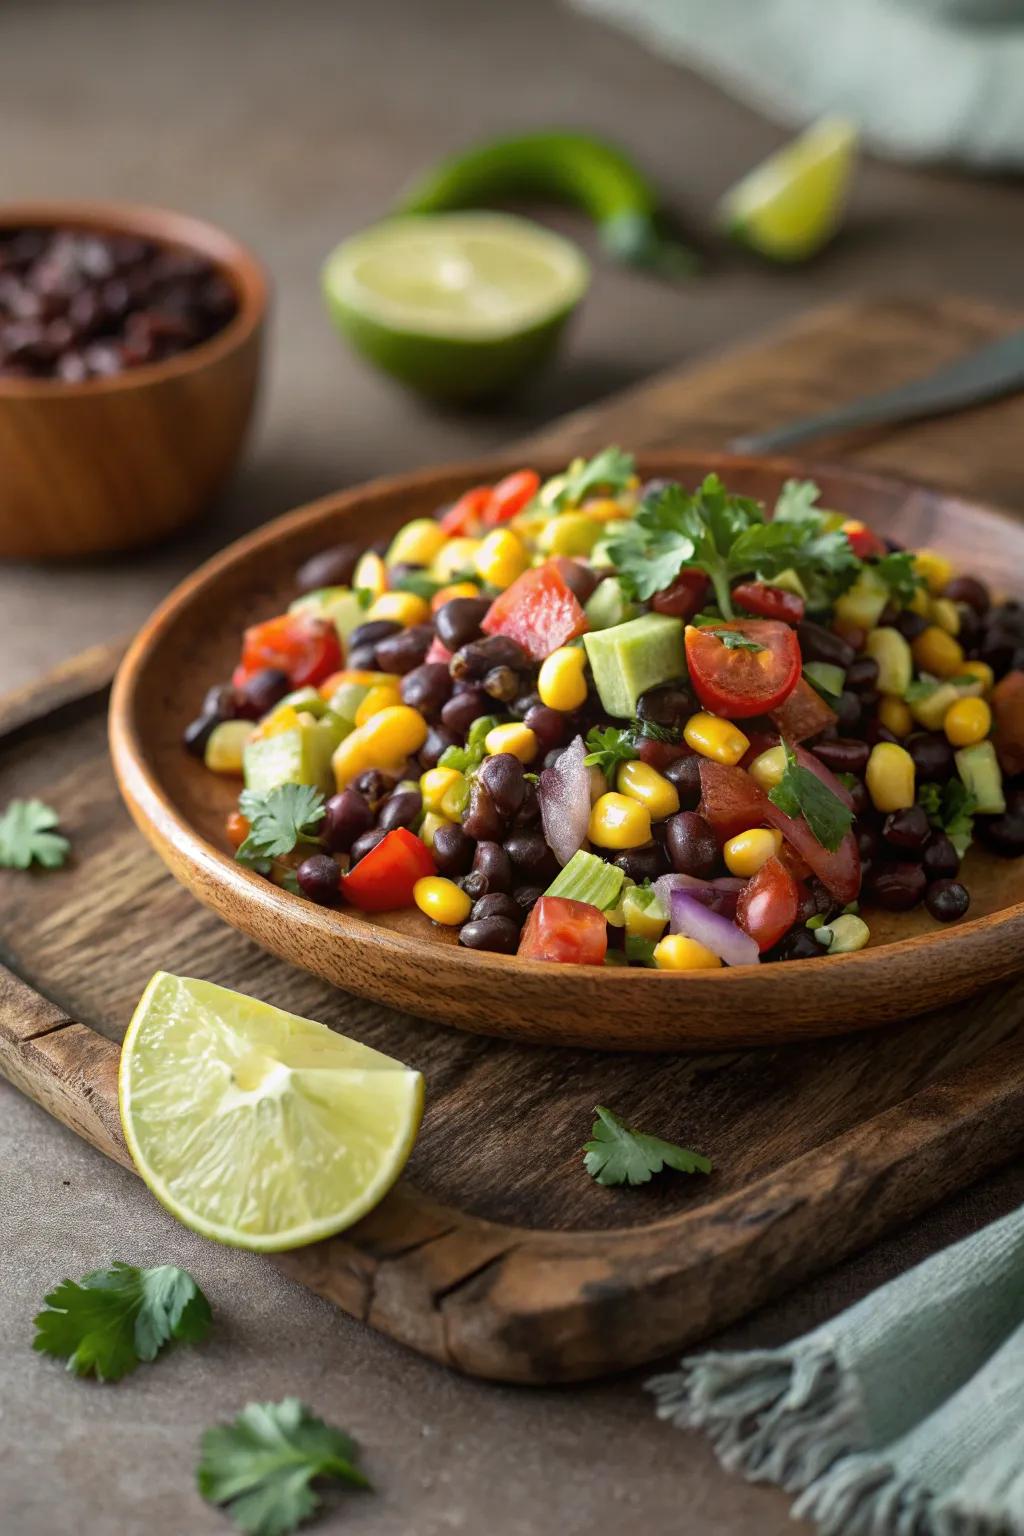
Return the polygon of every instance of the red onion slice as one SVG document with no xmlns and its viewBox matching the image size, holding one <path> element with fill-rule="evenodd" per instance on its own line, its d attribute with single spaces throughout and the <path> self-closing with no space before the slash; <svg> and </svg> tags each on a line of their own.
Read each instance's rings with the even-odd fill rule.
<svg viewBox="0 0 1024 1536">
<path fill-rule="evenodd" d="M 814 775 L 850 810 L 854 809 L 853 797 L 847 788 L 813 752 L 797 744 L 794 749 L 798 763 Z"/>
<path fill-rule="evenodd" d="M 729 966 L 760 963 L 758 943 L 725 916 L 706 907 L 693 892 L 676 888 L 671 894 L 670 921 L 670 932 L 682 934 L 704 945 Z"/>
<path fill-rule="evenodd" d="M 659 901 L 667 913 L 671 911 L 672 892 L 685 889 L 706 907 L 731 919 L 736 913 L 739 893 L 748 882 L 735 877 L 722 877 L 711 880 L 703 880 L 689 875 L 673 873 L 658 878 L 653 885 Z"/>
<path fill-rule="evenodd" d="M 564 866 L 587 840 L 591 805 L 590 771 L 585 762 L 587 749 L 581 736 L 577 736 L 552 767 L 544 770 L 540 776 L 538 790 L 544 836 L 560 864 Z"/>
</svg>

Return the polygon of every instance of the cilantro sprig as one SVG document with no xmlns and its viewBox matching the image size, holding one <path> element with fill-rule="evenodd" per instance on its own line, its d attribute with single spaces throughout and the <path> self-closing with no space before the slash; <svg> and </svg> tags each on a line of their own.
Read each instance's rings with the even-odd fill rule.
<svg viewBox="0 0 1024 1536">
<path fill-rule="evenodd" d="M 787 764 L 780 782 L 769 791 L 769 799 L 786 815 L 792 818 L 803 816 L 816 839 L 826 850 L 834 853 L 853 824 L 853 812 L 810 770 L 799 763 L 792 747 L 784 742 Z"/>
<path fill-rule="evenodd" d="M 889 587 L 893 597 L 900 605 L 905 606 L 911 602 L 919 588 L 923 583 L 923 578 L 915 571 L 913 554 L 909 551 L 898 551 L 886 555 L 875 562 L 872 567 L 875 571 Z"/>
<path fill-rule="evenodd" d="M 927 782 L 918 787 L 917 800 L 924 810 L 931 825 L 946 834 L 960 858 L 964 857 L 973 839 L 973 816 L 976 806 L 974 798 L 960 779 L 952 778 L 943 785 Z"/>
<path fill-rule="evenodd" d="M 239 808 L 250 824 L 250 831 L 235 853 L 236 860 L 264 874 L 268 873 L 273 860 L 291 852 L 300 844 L 321 846 L 322 840 L 316 829 L 326 816 L 325 798 L 320 791 L 310 786 L 287 783 L 275 787 L 265 793 L 246 790 L 239 797 Z"/>
<path fill-rule="evenodd" d="M 559 510 L 580 504 L 586 496 L 601 490 L 614 496 L 627 489 L 635 473 L 635 460 L 633 455 L 611 445 L 589 460 L 570 467 L 565 477 L 565 482 L 553 500 L 553 506 Z"/>
<path fill-rule="evenodd" d="M 198 1343 L 204 1339 L 211 1323 L 211 1309 L 205 1296 L 189 1273 L 170 1265 L 143 1269 L 117 1262 L 108 1269 L 90 1272 L 78 1283 L 67 1279 L 45 1296 L 45 1307 L 35 1318 L 34 1350 L 66 1360 L 68 1370 L 79 1376 L 95 1375 L 100 1381 L 115 1382 L 134 1369 L 141 1362 L 150 1362 L 170 1342 Z"/>
<path fill-rule="evenodd" d="M 313 1481 L 329 1479 L 365 1490 L 372 1486 L 358 1464 L 358 1447 L 347 1434 L 316 1416 L 296 1398 L 286 1398 L 276 1403 L 249 1403 L 231 1423 L 217 1425 L 203 1432 L 197 1478 L 199 1492 L 206 1501 L 224 1508 L 236 1525 L 250 1536 L 286 1536 L 317 1511 L 321 1502 Z"/>
<path fill-rule="evenodd" d="M 25 870 L 34 862 L 47 869 L 59 868 L 64 864 L 70 851 L 70 844 L 67 838 L 55 831 L 59 821 L 58 813 L 39 799 L 16 799 L 10 802 L 0 819 L 0 867 Z"/>
<path fill-rule="evenodd" d="M 619 764 L 637 758 L 639 742 L 645 738 L 666 743 L 677 743 L 681 736 L 677 728 L 662 726 L 653 721 L 636 719 L 627 727 L 591 728 L 586 738 L 587 754 L 585 761 L 586 766 L 597 766 L 611 779 Z"/>
<path fill-rule="evenodd" d="M 445 749 L 438 761 L 440 767 L 453 768 L 467 775 L 476 771 L 486 755 L 486 736 L 499 722 L 495 715 L 478 716 L 471 724 L 468 731 L 465 746 L 461 747 L 452 745 Z"/>
<path fill-rule="evenodd" d="M 702 1155 L 672 1143 L 628 1127 L 618 1116 L 604 1106 L 596 1106 L 590 1141 L 584 1145 L 584 1167 L 595 1181 L 606 1186 L 628 1184 L 634 1186 L 649 1182 L 652 1176 L 667 1167 L 683 1173 L 711 1173 L 711 1161 Z"/>
</svg>

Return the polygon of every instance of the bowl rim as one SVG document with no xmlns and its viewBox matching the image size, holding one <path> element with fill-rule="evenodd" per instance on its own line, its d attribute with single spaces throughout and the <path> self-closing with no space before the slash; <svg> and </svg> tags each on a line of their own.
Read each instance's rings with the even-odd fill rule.
<svg viewBox="0 0 1024 1536">
<path fill-rule="evenodd" d="M 264 324 L 272 291 L 268 272 L 254 252 L 221 227 L 202 218 L 158 205 L 110 200 L 53 199 L 0 203 L 0 231 L 25 226 L 83 229 L 145 237 L 165 245 L 190 248 L 206 256 L 228 274 L 238 298 L 238 311 L 225 327 L 198 344 L 163 361 L 141 365 L 112 376 L 73 382 L 56 379 L 0 378 L 0 404 L 7 400 L 81 399 L 116 394 L 186 376 L 215 363 L 244 345 Z"/>
<path fill-rule="evenodd" d="M 110 748 L 119 787 L 138 825 L 150 838 L 153 823 L 174 826 L 177 859 L 276 922 L 295 922 L 312 936 L 328 927 L 369 954 L 380 945 L 421 961 L 439 953 L 432 938 L 379 928 L 354 912 L 318 907 L 277 887 L 241 865 L 203 835 L 178 808 L 156 770 L 140 734 L 136 711 L 139 675 L 184 608 L 189 608 L 218 576 L 288 534 L 350 510 L 361 501 L 394 498 L 408 489 L 460 480 L 469 485 L 522 463 L 522 455 L 456 462 L 372 480 L 303 505 L 246 534 L 204 562 L 165 597 L 131 643 L 114 680 L 109 713 Z M 885 955 L 918 961 L 953 943 L 961 950 L 982 949 L 1000 934 L 1024 930 L 1024 902 L 1016 902 L 994 912 L 968 918 L 951 931 L 945 926 L 856 953 L 810 958 L 793 967 L 775 967 L 782 990 L 795 979 L 782 973 L 799 971 L 802 983 L 824 982 L 840 966 L 846 975 L 870 974 Z M 681 473 L 698 464 L 726 472 L 730 466 L 768 467 L 781 475 L 838 473 L 869 485 L 910 495 L 928 488 L 920 481 L 851 464 L 768 455 L 747 455 L 689 448 L 682 450 L 639 450 L 639 460 L 675 460 Z M 459 960 L 469 976 L 515 968 L 536 975 L 550 975 L 552 967 L 544 962 L 459 948 Z M 745 990 L 761 968 L 747 966 L 686 973 L 677 979 L 692 987 Z M 633 988 L 639 1002 L 656 998 L 650 984 L 665 986 L 665 973 L 612 967 L 601 970 L 602 980 L 612 987 Z M 1020 531 L 1017 521 L 1003 509 L 957 492 L 942 492 L 948 500 Z M 555 473 L 559 457 L 542 448 L 531 459 L 543 473 Z M 557 968 L 567 977 L 593 974 L 592 967 L 568 963 Z"/>
</svg>

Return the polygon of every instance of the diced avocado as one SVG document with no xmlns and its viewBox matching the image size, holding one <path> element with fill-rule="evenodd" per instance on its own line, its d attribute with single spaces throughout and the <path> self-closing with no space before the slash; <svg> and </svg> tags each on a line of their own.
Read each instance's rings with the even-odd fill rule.
<svg viewBox="0 0 1024 1536">
<path fill-rule="evenodd" d="M 835 600 L 835 617 L 843 624 L 870 630 L 874 629 L 891 596 L 891 591 L 888 585 L 871 566 L 864 565 L 850 588 Z"/>
<path fill-rule="evenodd" d="M 329 793 L 333 788 L 330 757 L 349 727 L 337 715 L 328 714 L 321 720 L 302 722 L 292 728 L 254 739 L 244 748 L 243 763 L 246 788 L 263 793 L 284 783 L 295 783 L 313 786 Z"/>
<path fill-rule="evenodd" d="M 881 693 L 903 698 L 913 678 L 913 659 L 909 644 L 899 631 L 891 627 L 872 628 L 867 635 L 864 647 L 867 656 L 876 661 L 879 670 L 876 686 Z"/>
<path fill-rule="evenodd" d="M 639 697 L 648 690 L 681 677 L 685 674 L 682 621 L 678 618 L 654 613 L 647 613 L 625 623 L 602 630 L 586 633 L 583 638 L 594 679 L 602 704 L 607 713 L 616 718 L 634 718 Z"/>
<path fill-rule="evenodd" d="M 333 622 L 341 640 L 346 643 L 352 630 L 365 621 L 366 612 L 357 594 L 346 587 L 328 587 L 307 594 L 295 600 L 289 607 L 289 612 L 300 612 L 327 619 Z"/>
<path fill-rule="evenodd" d="M 270 720 L 281 710 L 287 707 L 313 715 L 317 719 L 321 718 L 327 710 L 327 702 L 315 687 L 310 685 L 295 690 L 282 698 L 265 719 Z"/>
<path fill-rule="evenodd" d="M 625 877 L 622 870 L 582 848 L 575 853 L 549 886 L 544 895 L 589 903 L 602 911 L 615 906 Z"/>
<path fill-rule="evenodd" d="M 346 721 L 354 723 L 356 712 L 370 690 L 370 684 L 351 682 L 344 682 L 336 689 L 329 702 L 330 710 Z"/>
<path fill-rule="evenodd" d="M 600 630 L 609 628 L 627 621 L 635 615 L 637 606 L 626 598 L 621 584 L 615 576 L 609 576 L 600 582 L 584 606 L 584 610 L 591 630 Z"/>
<path fill-rule="evenodd" d="M 993 743 L 989 739 L 960 749 L 954 754 L 957 771 L 961 780 L 973 798 L 976 811 L 982 814 L 1002 815 L 1006 809 L 1001 772 Z"/>
</svg>

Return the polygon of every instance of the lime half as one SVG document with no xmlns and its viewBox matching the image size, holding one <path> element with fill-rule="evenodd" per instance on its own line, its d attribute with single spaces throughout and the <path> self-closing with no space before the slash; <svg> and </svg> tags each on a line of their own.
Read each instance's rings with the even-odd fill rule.
<svg viewBox="0 0 1024 1536">
<path fill-rule="evenodd" d="M 761 254 L 777 261 L 796 262 L 807 258 L 821 249 L 836 232 L 842 217 L 856 155 L 857 135 L 854 126 L 844 119 L 822 119 L 743 178 L 721 201 L 718 218 L 734 237 Z"/>
<path fill-rule="evenodd" d="M 417 1134 L 423 1109 L 423 1079 L 417 1071 L 326 1027 L 212 983 L 157 972 L 141 998 L 124 1040 L 119 1077 L 120 1111 L 125 1137 L 137 1170 L 155 1196 L 183 1223 L 205 1236 L 234 1246 L 265 1251 L 296 1247 L 336 1233 L 357 1221 L 380 1201 L 405 1166 Z"/>
<path fill-rule="evenodd" d="M 556 343 L 567 319 L 586 291 L 590 271 L 581 253 L 568 241 L 529 220 L 492 212 L 467 211 L 444 214 L 398 217 L 368 229 L 339 245 L 327 260 L 323 275 L 325 297 L 336 324 L 366 358 L 411 387 L 438 398 L 466 399 L 500 392 L 542 361 Z"/>
</svg>

